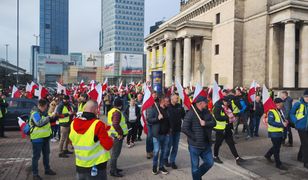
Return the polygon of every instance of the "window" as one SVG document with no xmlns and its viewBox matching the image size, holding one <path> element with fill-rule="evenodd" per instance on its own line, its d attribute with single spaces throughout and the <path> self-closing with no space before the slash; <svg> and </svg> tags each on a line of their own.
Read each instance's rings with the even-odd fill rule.
<svg viewBox="0 0 308 180">
<path fill-rule="evenodd" d="M 216 44 L 215 47 L 215 55 L 219 55 L 219 44 Z"/>
<path fill-rule="evenodd" d="M 217 13 L 216 16 L 216 24 L 220 24 L 220 13 Z"/>
</svg>

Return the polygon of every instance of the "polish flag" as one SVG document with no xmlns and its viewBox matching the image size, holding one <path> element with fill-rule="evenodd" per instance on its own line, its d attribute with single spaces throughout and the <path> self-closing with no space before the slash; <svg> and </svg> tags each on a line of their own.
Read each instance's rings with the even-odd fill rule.
<svg viewBox="0 0 308 180">
<path fill-rule="evenodd" d="M 202 86 L 199 84 L 197 84 L 195 88 L 193 99 L 193 103 L 195 103 L 197 98 L 200 96 L 202 96 L 206 98 L 207 98 L 207 92 L 203 90 Z"/>
<path fill-rule="evenodd" d="M 263 85 L 263 89 L 262 94 L 263 99 L 264 113 L 267 114 L 269 110 L 274 109 L 276 109 L 276 105 L 270 96 L 269 92 L 265 85 Z"/>
<path fill-rule="evenodd" d="M 151 107 L 152 107 L 155 102 L 150 90 L 149 87 L 146 86 L 145 88 L 143 101 L 141 110 L 142 114 L 142 119 L 141 123 L 143 127 L 145 133 L 146 133 L 147 135 L 148 131 L 146 123 L 146 110 Z"/>
<path fill-rule="evenodd" d="M 106 78 L 102 86 L 102 92 L 105 92 L 107 90 L 108 84 L 108 79 Z"/>
<path fill-rule="evenodd" d="M 23 130 L 26 124 L 25 120 L 24 122 L 20 117 L 16 117 L 18 118 L 18 122 L 22 136 L 22 138 L 26 138 L 26 134 L 23 133 Z"/>
<path fill-rule="evenodd" d="M 26 88 L 26 92 L 31 92 L 31 88 L 32 89 L 30 84 L 28 83 L 27 82 Z"/>
<path fill-rule="evenodd" d="M 67 95 L 67 91 L 65 87 L 61 84 L 57 82 L 56 81 L 57 85 L 57 94 L 61 94 L 63 90 L 63 92 L 66 96 Z"/>
<path fill-rule="evenodd" d="M 90 85 L 90 91 L 94 90 L 96 86 L 96 84 L 94 80 L 91 80 Z"/>
<path fill-rule="evenodd" d="M 35 90 L 36 89 L 40 87 L 35 83 L 32 81 L 30 85 L 31 87 L 31 93 L 34 94 Z"/>
<path fill-rule="evenodd" d="M 191 102 L 188 96 L 185 92 L 185 91 L 182 86 L 179 82 L 180 81 L 176 81 L 176 87 L 179 94 L 179 97 L 182 99 L 184 107 L 187 109 L 190 109 L 191 105 Z"/>
<path fill-rule="evenodd" d="M 14 85 L 13 85 L 11 97 L 14 98 L 20 98 L 21 94 L 21 93 L 18 88 Z"/>
<path fill-rule="evenodd" d="M 38 97 L 39 101 L 41 99 L 46 98 L 46 97 L 49 93 L 47 89 L 44 87 L 40 85 L 39 84 Z"/>
<path fill-rule="evenodd" d="M 257 83 L 254 81 L 253 81 L 248 92 L 248 101 L 251 103 L 255 101 L 256 91 Z"/>
<path fill-rule="evenodd" d="M 213 104 L 214 106 L 216 102 L 220 100 L 223 96 L 220 88 L 215 80 L 214 81 L 212 92 L 212 98 Z"/>
<path fill-rule="evenodd" d="M 79 84 L 78 88 L 82 93 L 86 88 L 86 86 L 83 80 L 81 80 L 80 84 Z"/>
<path fill-rule="evenodd" d="M 102 101 L 102 93 L 103 95 L 102 91 L 102 87 L 101 84 L 97 84 L 99 85 L 96 85 L 96 87 L 88 93 L 88 94 L 90 98 L 91 99 L 95 101 L 97 101 L 98 105 L 99 103 L 99 106 Z"/>
<path fill-rule="evenodd" d="M 119 86 L 118 88 L 119 92 L 121 89 L 124 89 L 123 85 L 123 81 L 121 81 Z"/>
</svg>

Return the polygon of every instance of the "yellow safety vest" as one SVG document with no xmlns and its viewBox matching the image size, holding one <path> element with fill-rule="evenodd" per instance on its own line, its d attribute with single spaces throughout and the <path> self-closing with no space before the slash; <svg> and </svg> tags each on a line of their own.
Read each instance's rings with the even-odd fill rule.
<svg viewBox="0 0 308 180">
<path fill-rule="evenodd" d="M 108 132 L 109 135 L 114 135 L 116 138 L 118 135 L 118 134 L 114 127 L 113 128 L 112 121 L 112 116 L 115 111 L 117 111 L 121 113 L 121 118 L 120 125 L 123 131 L 123 135 L 127 135 L 128 134 L 128 130 L 127 125 L 125 121 L 125 118 L 121 111 L 116 108 L 112 108 L 108 113 L 108 122 L 107 122 L 109 126 L 111 126 L 110 130 Z"/>
<path fill-rule="evenodd" d="M 297 120 L 300 120 L 305 117 L 305 112 L 306 114 L 305 109 L 305 105 L 304 104 L 300 104 L 300 106 L 296 112 L 296 116 Z"/>
<path fill-rule="evenodd" d="M 283 129 L 285 128 L 280 127 L 276 127 L 272 126 L 269 124 L 268 125 L 268 132 L 283 132 Z M 279 123 L 281 122 L 281 118 L 277 111 L 275 110 L 272 110 L 268 111 L 273 113 L 275 118 L 275 122 Z"/>
<path fill-rule="evenodd" d="M 231 101 L 231 102 L 233 113 L 234 114 L 238 114 L 240 111 L 238 107 L 234 102 L 234 100 Z"/>
<path fill-rule="evenodd" d="M 31 140 L 43 138 L 50 137 L 51 133 L 52 135 L 51 127 L 49 122 L 45 125 L 41 127 L 39 127 L 35 126 L 34 125 L 33 121 L 33 117 L 34 113 L 35 113 L 37 112 L 33 112 L 31 113 L 30 122 L 30 126 L 34 126 L 34 129 L 33 127 L 33 131 L 30 134 L 30 138 Z M 46 118 L 43 116 L 41 116 L 41 118 Z"/>
<path fill-rule="evenodd" d="M 85 104 L 81 103 L 80 103 L 78 107 L 78 112 L 84 112 Z"/>
<path fill-rule="evenodd" d="M 77 166 L 87 168 L 106 162 L 110 159 L 110 153 L 101 146 L 100 141 L 94 142 L 95 130 L 96 125 L 99 121 L 100 120 L 95 120 L 84 134 L 79 134 L 75 131 L 73 127 L 74 121 L 72 122 L 71 127 L 71 131 L 69 135 L 69 137 L 72 142 L 73 148 L 74 146 L 76 164 Z"/>
<path fill-rule="evenodd" d="M 227 122 L 225 121 L 218 121 L 214 115 L 214 118 L 216 122 L 216 127 L 215 125 L 214 129 L 219 130 L 225 130 Z M 225 114 L 222 110 L 220 113 L 221 116 L 225 116 Z"/>
<path fill-rule="evenodd" d="M 63 123 L 68 123 L 70 119 L 70 118 L 68 115 L 67 117 L 61 118 L 59 118 L 59 122 L 60 124 Z M 69 111 L 66 106 L 63 106 L 62 114 L 66 114 L 70 112 Z"/>
<path fill-rule="evenodd" d="M 3 116 L 1 109 L 0 110 L 0 118 L 4 117 Z"/>
</svg>

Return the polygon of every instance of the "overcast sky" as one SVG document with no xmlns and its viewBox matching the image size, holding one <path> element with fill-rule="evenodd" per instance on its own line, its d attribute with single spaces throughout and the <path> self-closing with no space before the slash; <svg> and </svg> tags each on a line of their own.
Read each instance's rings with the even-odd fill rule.
<svg viewBox="0 0 308 180">
<path fill-rule="evenodd" d="M 69 52 L 75 52 L 98 51 L 99 34 L 101 18 L 100 19 L 101 11 L 101 0 L 70 0 L 69 6 Z M 34 34 L 39 35 L 39 0 L 20 0 L 20 66 L 28 70 L 30 67 L 29 63 L 30 57 L 30 47 L 35 44 L 35 39 Z M 16 32 L 17 26 L 16 24 L 17 0 L 0 0 L 0 58 L 5 58 L 6 55 L 5 50 L 5 44 L 9 44 L 9 61 L 14 64 L 16 64 L 17 44 L 16 37 Z M 162 18 L 168 19 L 179 12 L 179 5 L 180 0 L 145 0 L 145 35 L 148 35 L 149 31 L 149 27 L 157 21 L 164 19 Z"/>
</svg>

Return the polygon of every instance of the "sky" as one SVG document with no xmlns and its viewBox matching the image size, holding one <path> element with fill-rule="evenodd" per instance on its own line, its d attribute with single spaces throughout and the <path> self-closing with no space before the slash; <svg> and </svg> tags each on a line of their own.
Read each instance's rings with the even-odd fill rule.
<svg viewBox="0 0 308 180">
<path fill-rule="evenodd" d="M 101 0 L 69 0 L 69 52 L 77 52 L 98 51 L 99 38 L 99 34 L 101 23 Z M 39 0 L 20 0 L 20 21 L 19 25 L 20 29 L 19 38 L 19 52 L 20 66 L 28 71 L 30 67 L 30 47 L 36 43 L 36 39 L 33 35 L 39 35 Z M 17 49 L 17 4 L 17 0 L 0 0 L 0 58 L 6 59 L 6 49 L 5 44 L 9 44 L 8 50 L 9 62 L 16 65 Z M 167 20 L 178 13 L 179 11 L 180 0 L 145 0 L 145 36 L 149 34 L 150 26 L 155 24 L 156 21 Z"/>
</svg>

